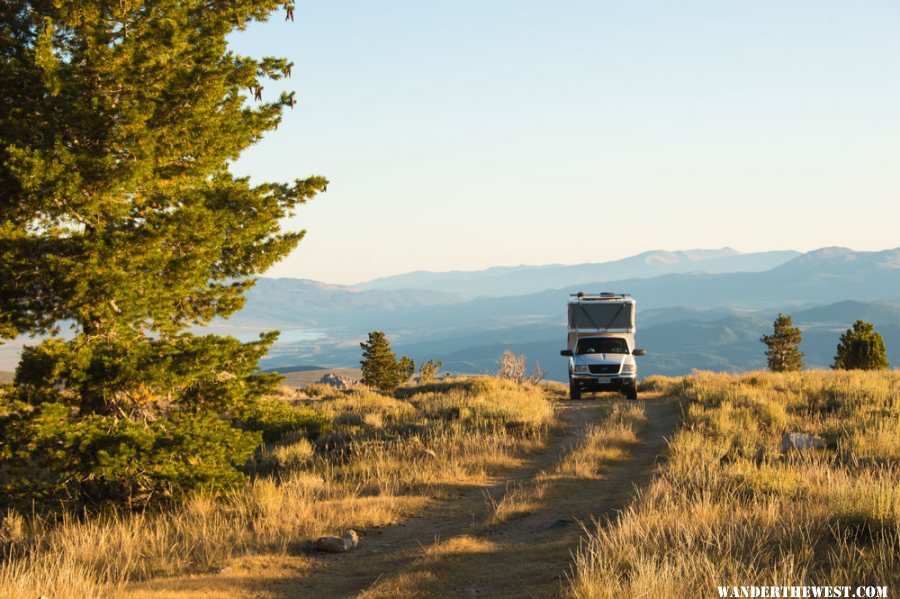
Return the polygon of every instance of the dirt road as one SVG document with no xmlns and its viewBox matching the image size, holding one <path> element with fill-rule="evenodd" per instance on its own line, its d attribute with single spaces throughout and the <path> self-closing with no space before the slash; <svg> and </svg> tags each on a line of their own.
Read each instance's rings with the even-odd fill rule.
<svg viewBox="0 0 900 599">
<path fill-rule="evenodd" d="M 557 597 L 562 592 L 574 552 L 583 533 L 581 524 L 589 525 L 592 519 L 612 518 L 651 477 L 655 464 L 676 424 L 676 409 L 671 402 L 648 394 L 643 402 L 648 424 L 625 458 L 613 464 L 601 477 L 592 479 L 557 477 L 544 483 L 537 508 L 500 523 L 490 523 L 491 506 L 506 493 L 533 484 L 539 473 L 551 471 L 580 441 L 589 425 L 601 421 L 610 403 L 604 399 L 560 403 L 561 426 L 543 452 L 533 454 L 522 467 L 509 471 L 489 485 L 468 490 L 457 497 L 440 502 L 425 515 L 383 529 L 364 531 L 360 548 L 350 554 L 298 556 L 295 568 L 281 558 L 256 558 L 236 568 L 243 571 L 232 576 L 204 576 L 187 585 L 182 578 L 177 592 L 162 581 L 149 583 L 161 597 L 213 597 L 226 596 L 288 599 L 318 597 L 336 598 L 489 597 Z"/>
</svg>

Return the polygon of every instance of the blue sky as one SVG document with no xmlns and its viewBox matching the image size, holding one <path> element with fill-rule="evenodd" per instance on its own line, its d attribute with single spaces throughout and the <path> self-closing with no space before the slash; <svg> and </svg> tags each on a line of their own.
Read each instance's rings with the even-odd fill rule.
<svg viewBox="0 0 900 599">
<path fill-rule="evenodd" d="M 491 265 L 601 262 L 648 250 L 731 246 L 744 251 L 791 248 L 803 251 L 836 244 L 868 251 L 900 246 L 900 3 L 884 1 L 607 1 L 461 0 L 434 2 L 298 1 L 295 22 L 284 22 L 282 13 L 233 37 L 232 46 L 244 54 L 286 56 L 296 63 L 286 88 L 297 90 L 298 107 L 287 112 L 280 128 L 244 154 L 233 169 L 258 181 L 284 181 L 320 173 L 331 180 L 328 192 L 302 208 L 285 225 L 309 231 L 296 251 L 266 274 L 348 283 L 411 270 L 480 269 Z M 273 98 L 279 85 L 268 84 L 263 94 Z"/>
</svg>

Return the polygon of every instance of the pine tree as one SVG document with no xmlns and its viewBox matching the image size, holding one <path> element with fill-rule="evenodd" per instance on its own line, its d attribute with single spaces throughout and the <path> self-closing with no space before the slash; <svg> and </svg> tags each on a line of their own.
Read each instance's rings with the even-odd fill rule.
<svg viewBox="0 0 900 599">
<path fill-rule="evenodd" d="M 887 369 L 889 365 L 887 358 L 885 345 L 882 337 L 874 328 L 873 324 L 858 319 L 849 330 L 841 335 L 832 369 L 857 369 L 870 370 Z"/>
<path fill-rule="evenodd" d="M 292 10 L 283 0 L 127 0 L 122 2 L 14 0 L 0 4 L 0 201 L 0 338 L 59 332 L 60 323 L 72 323 L 74 340 L 50 339 L 24 353 L 11 396 L 39 409 L 12 412 L 22 446 L 37 447 L 41 431 L 28 425 L 43 409 L 64 417 L 60 430 L 113 431 L 123 419 L 165 439 L 173 422 L 212 439 L 228 428 L 216 471 L 230 475 L 178 479 L 186 486 L 234 480 L 253 440 L 231 426 L 245 408 L 275 383 L 276 377 L 255 374 L 257 361 L 276 338 L 271 334 L 252 344 L 241 344 L 232 339 L 189 335 L 185 329 L 237 311 L 256 275 L 290 252 L 304 233 L 280 231 L 279 221 L 326 186 L 323 177 L 256 185 L 229 172 L 229 163 L 279 123 L 283 108 L 295 106 L 293 93 L 270 99 L 262 94 L 263 82 L 289 76 L 292 64 L 282 58 L 239 56 L 227 48 L 227 36 L 281 7 Z M 88 452 L 51 462 L 36 449 L 29 458 L 36 469 L 51 468 L 65 484 L 76 485 L 79 478 L 60 471 L 68 459 L 88 464 L 138 455 L 148 440 L 124 434 L 122 441 L 72 442 L 73 451 Z M 150 494 L 175 487 L 165 470 L 144 469 L 139 462 L 134 473 L 123 469 L 123 490 L 137 484 Z M 189 440 L 176 436 L 165 442 L 175 455 L 189 447 Z M 0 461 L 12 458 L 8 436 L 0 447 Z M 95 427 L 80 427 L 80 418 L 94 418 Z M 82 477 L 94 486 L 99 475 L 95 471 Z M 63 490 L 69 499 L 82 492 L 71 486 Z"/>
<path fill-rule="evenodd" d="M 375 330 L 369 333 L 367 342 L 360 343 L 364 358 L 360 361 L 362 373 L 362 383 L 389 393 L 394 390 L 411 377 L 415 370 L 415 363 L 404 355 L 398 363 L 395 355 L 385 334 L 381 331 Z"/>
<path fill-rule="evenodd" d="M 252 59 L 227 50 L 227 35 L 283 5 L 282 0 L 156 1 L 100 2 L 84 0 L 61 2 L 19 0 L 0 7 L 0 79 L 4 101 L 0 103 L 0 325 L 4 335 L 51 332 L 60 321 L 72 321 L 85 336 L 117 339 L 150 330 L 166 336 L 239 309 L 251 277 L 287 254 L 303 235 L 279 231 L 279 220 L 326 185 L 323 178 L 254 185 L 229 173 L 229 162 L 279 123 L 283 108 L 294 103 L 291 95 L 251 104 L 264 79 L 279 79 L 290 73 L 291 63 L 279 58 Z"/>
<path fill-rule="evenodd" d="M 802 334 L 800 329 L 794 326 L 790 315 L 779 314 L 773 324 L 773 334 L 761 337 L 760 341 L 767 346 L 766 354 L 769 369 L 776 372 L 796 371 L 802 369 L 804 353 L 797 348 L 802 341 Z"/>
</svg>

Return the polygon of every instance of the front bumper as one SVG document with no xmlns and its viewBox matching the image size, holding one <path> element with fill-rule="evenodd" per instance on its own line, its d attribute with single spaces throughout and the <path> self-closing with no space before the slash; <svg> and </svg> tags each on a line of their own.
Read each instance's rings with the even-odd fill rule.
<svg viewBox="0 0 900 599">
<path fill-rule="evenodd" d="M 578 374 L 579 375 L 570 374 L 570 384 L 583 391 L 621 391 L 634 389 L 636 386 L 636 376 L 612 375 L 604 376 L 600 375 Z"/>
</svg>

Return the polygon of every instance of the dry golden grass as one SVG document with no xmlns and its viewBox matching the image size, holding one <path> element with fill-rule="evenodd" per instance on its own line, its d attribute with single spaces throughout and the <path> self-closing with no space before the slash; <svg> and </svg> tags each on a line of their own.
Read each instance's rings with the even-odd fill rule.
<svg viewBox="0 0 900 599">
<path fill-rule="evenodd" d="M 257 476 L 239 492 L 226 496 L 195 496 L 177 508 L 160 513 L 113 513 L 92 517 L 66 516 L 60 523 L 14 513 L 5 514 L 0 529 L 0 542 L 6 549 L 6 557 L 0 565 L 0 599 L 47 595 L 55 599 L 108 596 L 122 591 L 129 581 L 222 569 L 234 556 L 294 553 L 305 548 L 318 536 L 394 523 L 411 514 L 420 512 L 431 498 L 451 486 L 480 483 L 497 470 L 518 463 L 526 453 L 540 446 L 555 414 L 542 388 L 479 377 L 403 389 L 399 399 L 361 389 L 334 391 L 306 402 L 333 421 L 334 431 L 315 443 L 299 437 L 291 443 L 261 449 Z"/>
<path fill-rule="evenodd" d="M 589 426 L 586 430 L 583 440 L 561 461 L 553 472 L 544 474 L 543 478 L 549 479 L 561 477 L 588 478 L 597 478 L 611 464 L 623 460 L 638 442 L 638 436 L 647 421 L 642 405 L 619 399 L 611 404 L 609 414 L 604 418 L 603 422 Z"/>
<path fill-rule="evenodd" d="M 498 524 L 517 516 L 539 510 L 544 501 L 547 490 L 554 481 L 594 479 L 601 477 L 608 467 L 627 458 L 632 448 L 639 443 L 638 437 L 647 420 L 643 406 L 626 400 L 618 399 L 608 403 L 608 410 L 600 422 L 589 425 L 577 443 L 550 469 L 540 472 L 530 481 L 509 485 L 499 500 L 494 499 L 489 493 L 485 493 L 485 500 L 488 505 L 491 523 Z"/>
<path fill-rule="evenodd" d="M 453 556 L 469 554 L 489 554 L 497 550 L 498 545 L 492 541 L 478 537 L 466 535 L 461 535 L 442 542 L 438 538 L 433 545 L 426 548 L 424 555 L 426 560 L 439 561 L 445 558 Z"/>
<path fill-rule="evenodd" d="M 548 485 L 546 483 L 535 480 L 522 483 L 516 483 L 508 485 L 499 500 L 495 499 L 488 491 L 484 493 L 485 501 L 487 505 L 490 523 L 497 524 L 504 522 L 513 517 L 533 512 L 539 509 L 542 505 Z"/>
<path fill-rule="evenodd" d="M 577 554 L 570 593 L 578 598 L 675 596 L 711 596 L 718 585 L 885 585 L 896 588 L 900 582 L 900 465 L 897 460 L 900 437 L 900 372 L 805 372 L 786 374 L 752 373 L 738 376 L 701 373 L 684 379 L 655 379 L 644 384 L 681 396 L 686 422 L 671 441 L 668 459 L 648 489 L 613 523 L 600 523 Z M 780 441 L 785 432 L 805 432 L 826 440 L 827 449 L 780 452 Z"/>
</svg>

